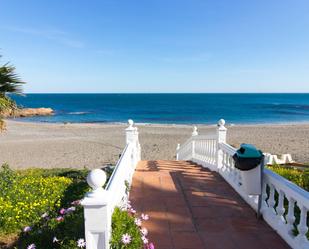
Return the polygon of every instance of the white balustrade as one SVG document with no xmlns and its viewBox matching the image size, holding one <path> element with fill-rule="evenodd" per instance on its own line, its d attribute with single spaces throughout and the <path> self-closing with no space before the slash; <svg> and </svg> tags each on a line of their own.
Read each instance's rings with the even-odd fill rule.
<svg viewBox="0 0 309 249">
<path fill-rule="evenodd" d="M 103 187 L 106 181 L 106 175 L 104 171 L 100 169 L 95 169 L 90 172 L 87 177 L 87 182 L 92 189 L 84 198 L 81 203 L 84 208 L 85 229 L 86 247 L 88 249 L 108 249 L 111 232 L 111 219 L 115 206 L 122 206 L 127 203 L 128 195 L 128 187 L 130 187 L 134 171 L 138 162 L 141 158 L 140 154 L 141 152 L 138 136 L 138 131 L 136 127 L 133 127 L 133 120 L 128 120 L 129 126 L 126 130 L 126 145 L 104 190 Z"/>
<path fill-rule="evenodd" d="M 308 230 L 309 192 L 308 192 L 275 173 L 265 168 L 263 174 L 261 204 L 261 208 L 260 212 L 267 223 L 294 249 L 309 249 Z M 227 130 L 224 126 L 226 121 L 220 119 L 216 130 L 213 134 L 203 135 L 198 134 L 197 128 L 195 126 L 191 136 L 183 145 L 177 146 L 177 160 L 190 160 L 219 173 L 256 212 L 258 208 L 258 202 L 259 196 L 246 194 L 243 187 L 241 173 L 234 165 L 233 155 L 237 152 L 235 148 L 226 143 L 226 136 Z M 292 158 L 286 159 L 292 161 Z"/>
<path fill-rule="evenodd" d="M 308 192 L 291 182 L 268 169 L 264 169 L 263 181 L 262 210 L 264 220 L 275 230 L 280 234 L 283 239 L 293 248 L 308 249 L 309 247 L 309 243 L 306 235 L 308 231 L 308 224 L 307 215 L 309 208 L 309 192 Z M 296 218 L 299 217 L 298 224 L 295 224 Z"/>
</svg>

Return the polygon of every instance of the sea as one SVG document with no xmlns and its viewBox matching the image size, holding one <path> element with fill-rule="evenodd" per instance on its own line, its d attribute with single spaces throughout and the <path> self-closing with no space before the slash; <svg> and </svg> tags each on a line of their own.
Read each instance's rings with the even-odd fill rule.
<svg viewBox="0 0 309 249">
<path fill-rule="evenodd" d="M 136 123 L 157 124 L 216 124 L 219 119 L 224 118 L 228 124 L 239 124 L 292 123 L 309 122 L 309 94 L 207 94 L 201 93 L 191 94 L 186 94 L 27 94 L 24 96 L 12 96 L 18 105 L 31 108 L 48 107 L 52 108 L 56 113 L 52 116 L 40 116 L 16 119 L 18 120 L 36 122 L 63 123 L 123 123 L 132 118 Z"/>
</svg>

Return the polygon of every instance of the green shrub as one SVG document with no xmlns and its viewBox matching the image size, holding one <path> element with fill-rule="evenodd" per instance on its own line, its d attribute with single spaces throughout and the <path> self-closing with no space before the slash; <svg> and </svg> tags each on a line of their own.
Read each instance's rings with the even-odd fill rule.
<svg viewBox="0 0 309 249">
<path fill-rule="evenodd" d="M 275 165 L 271 166 L 268 166 L 268 168 L 290 181 L 294 183 L 307 191 L 309 191 L 309 169 L 303 170 L 287 167 Z"/>
<path fill-rule="evenodd" d="M 0 172 L 0 243 L 0 248 L 26 248 L 31 244 L 35 244 L 36 248 L 53 249 L 51 248 L 72 249 L 77 248 L 77 241 L 84 238 L 84 228 L 83 209 L 76 200 L 80 200 L 89 189 L 88 185 L 85 180 L 88 170 L 62 169 L 33 169 L 13 171 L 7 165 L 3 165 Z M 59 213 L 64 210 L 70 210 L 64 214 Z M 52 242 L 56 236 L 58 242 Z M 24 232 L 24 228 L 30 231 Z M 62 217 L 60 221 L 56 219 Z"/>
<path fill-rule="evenodd" d="M 66 189 L 72 182 L 69 178 L 53 176 L 53 177 L 32 176 L 31 174 L 27 175 L 21 175 L 11 170 L 5 165 L 0 172 L 0 229 L 1 233 L 15 232 L 25 226 L 31 223 L 34 223 L 40 220 L 40 216 L 45 212 L 54 210 L 60 207 L 61 201 L 62 198 Z"/>
<path fill-rule="evenodd" d="M 120 208 L 116 207 L 113 213 L 112 218 L 112 237 L 110 243 L 111 249 L 124 249 L 122 248 L 131 249 L 141 249 L 143 246 L 143 242 L 141 238 L 141 233 L 139 227 L 135 224 L 135 220 L 134 216 L 130 215 L 126 210 L 121 210 Z M 125 245 L 122 241 L 122 236 L 124 235 L 127 234 L 131 237 L 131 241 L 129 244 Z"/>
</svg>

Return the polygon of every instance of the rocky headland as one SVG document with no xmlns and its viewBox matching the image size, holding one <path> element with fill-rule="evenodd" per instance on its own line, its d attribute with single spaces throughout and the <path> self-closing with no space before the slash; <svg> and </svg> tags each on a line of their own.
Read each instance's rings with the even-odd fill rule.
<svg viewBox="0 0 309 249">
<path fill-rule="evenodd" d="M 7 110 L 1 113 L 1 116 L 4 118 L 17 117 L 23 117 L 40 116 L 46 116 L 53 115 L 54 113 L 53 109 L 49 108 L 45 108 L 43 107 L 41 108 L 22 108 Z"/>
</svg>

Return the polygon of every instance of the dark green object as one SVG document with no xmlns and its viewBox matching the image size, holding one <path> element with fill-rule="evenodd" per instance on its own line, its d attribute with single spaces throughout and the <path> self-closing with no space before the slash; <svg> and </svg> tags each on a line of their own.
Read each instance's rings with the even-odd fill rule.
<svg viewBox="0 0 309 249">
<path fill-rule="evenodd" d="M 241 146 L 236 152 L 233 156 L 233 158 L 235 162 L 235 166 L 237 169 L 245 171 L 253 169 L 259 165 L 262 161 L 263 157 L 264 157 L 262 151 L 258 150 L 254 145 L 250 144 L 241 144 Z"/>
</svg>

